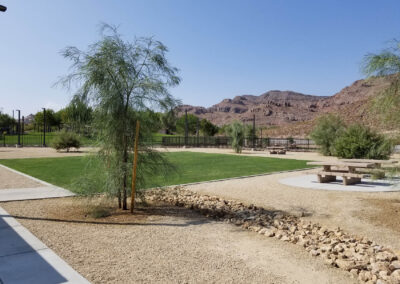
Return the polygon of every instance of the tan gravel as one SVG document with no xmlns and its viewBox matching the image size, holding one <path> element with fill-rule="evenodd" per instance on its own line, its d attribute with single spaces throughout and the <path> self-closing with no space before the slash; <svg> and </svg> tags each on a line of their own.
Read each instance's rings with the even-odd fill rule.
<svg viewBox="0 0 400 284">
<path fill-rule="evenodd" d="M 30 158 L 34 158 L 57 157 L 61 157 L 80 156 L 84 155 L 88 153 L 96 150 L 96 148 L 88 147 L 80 148 L 80 151 L 72 151 L 68 153 L 66 151 L 58 152 L 54 149 L 49 147 L 25 147 L 21 148 L 11 147 L 0 147 L 0 159 L 7 159 Z"/>
<path fill-rule="evenodd" d="M 44 185 L 31 179 L 23 176 L 19 174 L 13 172 L 5 168 L 0 166 L 0 190 L 2 189 L 19 188 L 28 188 L 41 187 Z"/>
<path fill-rule="evenodd" d="M 388 192 L 372 193 L 314 190 L 283 185 L 278 181 L 286 177 L 301 175 L 305 173 L 301 172 L 278 174 L 208 183 L 186 186 L 186 188 L 202 193 L 220 196 L 229 199 L 235 199 L 267 208 L 281 210 L 298 215 L 303 214 L 309 219 L 331 228 L 340 227 L 353 234 L 364 236 L 381 244 L 400 251 L 400 229 L 391 227 L 393 223 L 387 223 L 388 227 L 381 221 L 390 218 L 400 218 L 399 208 L 393 207 L 391 211 L 387 210 L 383 211 L 381 207 L 386 207 L 395 200 L 400 200 L 400 192 Z M 375 218 L 376 214 L 381 214 L 381 218 Z M 375 202 L 367 202 L 374 199 Z M 377 199 L 382 202 L 376 203 Z M 376 220 L 380 220 L 379 224 Z"/>
<path fill-rule="evenodd" d="M 19 221 L 92 283 L 355 283 L 346 272 L 329 267 L 318 259 L 313 258 L 301 247 L 246 231 L 233 225 L 213 221 L 186 209 L 173 207 L 149 207 L 136 211 L 134 215 L 118 212 L 108 218 L 96 219 L 85 217 L 76 207 L 79 202 L 72 203 L 72 198 L 3 203 L 0 205 L 11 214 L 16 216 Z"/>
</svg>

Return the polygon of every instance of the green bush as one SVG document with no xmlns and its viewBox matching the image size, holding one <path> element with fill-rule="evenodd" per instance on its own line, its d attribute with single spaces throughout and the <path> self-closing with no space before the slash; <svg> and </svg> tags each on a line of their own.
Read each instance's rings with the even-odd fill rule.
<svg viewBox="0 0 400 284">
<path fill-rule="evenodd" d="M 335 140 L 345 131 L 345 125 L 341 119 L 337 116 L 330 114 L 319 118 L 315 127 L 311 133 L 310 136 L 320 148 L 321 154 L 331 156 L 335 155 L 335 146 L 334 148 Z"/>
<path fill-rule="evenodd" d="M 78 135 L 74 133 L 70 132 L 61 132 L 60 134 L 53 139 L 51 146 L 58 151 L 59 150 L 65 150 L 69 153 L 70 148 L 74 148 L 79 149 L 81 145 L 81 143 Z"/>
<path fill-rule="evenodd" d="M 231 143 L 232 148 L 233 148 L 236 153 L 241 153 L 244 142 L 245 134 L 245 127 L 242 123 L 238 122 L 235 121 L 226 128 L 227 133 L 230 137 L 232 142 Z"/>
<path fill-rule="evenodd" d="M 382 135 L 379 134 L 369 128 L 359 124 L 353 124 L 346 129 L 335 141 L 334 145 L 337 156 L 343 158 L 350 158 L 383 159 L 387 159 L 389 158 L 393 148 L 391 142 Z"/>
</svg>

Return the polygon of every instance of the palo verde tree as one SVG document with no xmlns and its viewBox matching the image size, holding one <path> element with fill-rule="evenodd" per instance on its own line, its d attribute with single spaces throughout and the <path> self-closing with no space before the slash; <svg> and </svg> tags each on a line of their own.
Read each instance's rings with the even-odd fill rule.
<svg viewBox="0 0 400 284">
<path fill-rule="evenodd" d="M 177 103 L 169 93 L 168 88 L 179 84 L 180 79 L 177 75 L 177 69 L 171 66 L 166 58 L 167 47 L 160 42 L 150 38 L 136 38 L 131 42 L 123 39 L 115 27 L 103 24 L 101 31 L 101 39 L 88 47 L 85 52 L 75 47 L 67 47 L 62 53 L 64 57 L 72 61 L 72 73 L 62 79 L 61 83 L 68 87 L 72 81 L 77 81 L 80 85 L 78 94 L 82 100 L 90 103 L 93 107 L 93 126 L 96 130 L 100 149 L 98 156 L 102 159 L 106 176 L 104 186 L 107 191 L 118 198 L 120 208 L 127 209 L 127 190 L 131 174 L 131 163 L 134 141 L 136 121 L 140 119 L 141 125 L 140 131 L 141 135 L 139 142 L 152 135 L 148 130 L 150 126 L 147 120 L 148 112 L 156 109 L 161 110 L 172 109 Z M 154 151 L 143 143 L 140 147 L 140 154 L 138 158 L 138 178 L 143 180 L 147 173 L 152 172 L 162 173 L 160 167 L 166 168 L 167 163 L 162 154 Z"/>
<path fill-rule="evenodd" d="M 391 75 L 393 78 L 389 87 L 383 90 L 373 101 L 373 108 L 383 118 L 383 122 L 388 125 L 397 126 L 398 129 L 400 125 L 400 57 L 400 41 L 394 40 L 389 48 L 384 50 L 377 54 L 371 53 L 365 56 L 362 66 L 362 70 L 368 77 L 373 76 L 378 76 L 378 77 Z"/>
</svg>

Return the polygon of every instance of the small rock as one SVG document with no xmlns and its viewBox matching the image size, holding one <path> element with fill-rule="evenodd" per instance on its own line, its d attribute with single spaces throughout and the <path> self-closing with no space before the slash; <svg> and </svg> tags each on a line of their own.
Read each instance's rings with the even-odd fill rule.
<svg viewBox="0 0 400 284">
<path fill-rule="evenodd" d="M 318 250 L 314 249 L 315 250 L 311 250 L 310 253 L 312 256 L 316 256 L 320 255 L 320 252 Z"/>
<path fill-rule="evenodd" d="M 290 238 L 286 235 L 285 235 L 280 239 L 283 241 L 290 241 Z"/>
<path fill-rule="evenodd" d="M 273 237 L 275 235 L 275 231 L 272 229 L 266 229 L 265 233 L 263 234 L 268 237 Z"/>
<path fill-rule="evenodd" d="M 266 234 L 264 233 L 268 230 L 265 228 L 263 228 L 259 230 L 258 233 L 261 234 Z"/>
<path fill-rule="evenodd" d="M 400 269 L 400 261 L 394 261 L 389 265 L 389 269 L 392 271 Z"/>
<path fill-rule="evenodd" d="M 350 260 L 344 259 L 337 259 L 335 262 L 338 267 L 343 269 L 349 271 L 354 268 L 355 263 L 353 263 L 355 262 Z"/>
</svg>

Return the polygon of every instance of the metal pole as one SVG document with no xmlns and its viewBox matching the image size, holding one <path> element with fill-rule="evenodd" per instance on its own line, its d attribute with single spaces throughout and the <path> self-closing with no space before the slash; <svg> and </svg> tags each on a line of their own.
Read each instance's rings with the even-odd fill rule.
<svg viewBox="0 0 400 284">
<path fill-rule="evenodd" d="M 198 148 L 199 146 L 199 118 L 197 121 L 197 144 L 196 142 Z M 203 134 L 204 136 L 204 133 Z"/>
<path fill-rule="evenodd" d="M 252 138 L 253 142 L 252 140 L 253 144 L 253 150 L 255 147 L 255 114 L 253 114 L 253 140 Z"/>
<path fill-rule="evenodd" d="M 132 180 L 131 199 L 131 213 L 133 213 L 133 210 L 135 202 L 135 190 L 136 186 L 137 166 L 138 148 L 139 132 L 140 124 L 139 119 L 136 124 L 136 131 L 134 149 L 134 156 L 132 174 Z"/>
<path fill-rule="evenodd" d="M 43 147 L 46 147 L 46 140 L 45 142 L 46 134 L 46 110 L 47 109 L 43 108 Z"/>
<path fill-rule="evenodd" d="M 21 126 L 20 122 L 21 124 L 20 115 L 20 110 L 15 110 L 18 111 L 18 122 L 17 129 L 18 141 L 17 146 L 19 147 L 21 145 L 20 142 L 20 132 Z"/>
<path fill-rule="evenodd" d="M 22 116 L 22 147 L 24 143 L 24 116 Z"/>
<path fill-rule="evenodd" d="M 184 140 L 185 146 L 187 145 L 188 135 L 188 123 L 187 110 L 185 110 L 185 142 Z"/>
</svg>

